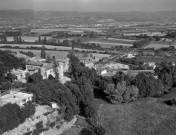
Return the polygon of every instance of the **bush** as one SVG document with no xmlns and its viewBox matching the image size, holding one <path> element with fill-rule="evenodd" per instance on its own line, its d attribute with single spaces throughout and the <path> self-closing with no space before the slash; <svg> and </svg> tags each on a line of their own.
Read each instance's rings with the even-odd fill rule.
<svg viewBox="0 0 176 135">
<path fill-rule="evenodd" d="M 162 95 L 164 93 L 165 89 L 163 85 L 160 80 L 154 78 L 154 76 L 150 74 L 144 73 L 140 73 L 136 76 L 135 80 L 135 84 L 139 90 L 139 96 L 142 98 L 149 97 L 153 97 Z"/>
<path fill-rule="evenodd" d="M 65 111 L 65 114 L 64 119 L 67 121 L 71 121 L 74 115 L 73 112 L 72 108 L 69 106 L 68 105 Z"/>
<path fill-rule="evenodd" d="M 127 86 L 125 81 L 122 81 L 116 84 L 118 85 L 116 87 L 113 83 L 109 84 L 108 85 L 105 91 L 108 96 L 107 97 L 111 103 L 124 102 L 130 102 L 136 100 L 138 96 L 138 90 L 139 92 L 138 88 L 133 85 Z"/>
<path fill-rule="evenodd" d="M 4 105 L 4 106 L 0 108 L 0 115 L 1 113 L 0 122 L 0 127 L 3 132 L 5 132 L 9 130 L 11 130 L 18 126 L 20 123 L 20 118 L 19 118 L 21 113 L 20 112 L 20 106 L 19 106 L 16 104 L 8 104 Z"/>
<path fill-rule="evenodd" d="M 5 91 L 3 90 L 7 90 L 11 89 L 12 85 L 11 82 L 7 81 L 8 82 L 3 82 L 2 85 L 2 90 Z"/>
<path fill-rule="evenodd" d="M 94 104 L 90 102 L 91 103 L 88 103 L 84 104 L 84 114 L 87 119 L 94 117 L 97 113 L 97 108 Z"/>
<path fill-rule="evenodd" d="M 28 103 L 23 106 L 25 107 L 19 108 L 21 107 L 16 104 L 7 104 L 0 108 L 0 115 L 1 113 L 0 122 L 0 131 L 5 132 L 9 130 L 11 130 L 15 128 L 16 127 L 18 127 L 18 125 L 24 122 L 26 118 L 28 118 L 35 113 L 35 106 L 31 103 L 33 102 L 28 102 Z"/>
<path fill-rule="evenodd" d="M 170 106 L 174 106 L 172 105 L 176 106 L 176 99 L 174 98 L 171 100 L 169 100 L 165 101 L 166 104 Z"/>
<path fill-rule="evenodd" d="M 43 122 L 42 121 L 36 124 L 36 129 L 34 130 L 32 135 L 40 135 L 41 132 L 42 134 L 43 128 Z"/>
<path fill-rule="evenodd" d="M 12 84 L 12 88 L 22 88 L 23 84 L 22 82 L 16 81 Z"/>
<path fill-rule="evenodd" d="M 29 132 L 28 132 L 22 135 L 31 135 L 32 133 L 32 131 L 31 131 Z"/>
</svg>

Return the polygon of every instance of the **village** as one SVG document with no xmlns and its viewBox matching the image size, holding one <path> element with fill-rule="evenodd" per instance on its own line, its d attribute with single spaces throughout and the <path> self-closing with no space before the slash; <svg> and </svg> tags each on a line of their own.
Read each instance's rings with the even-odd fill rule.
<svg viewBox="0 0 176 135">
<path fill-rule="evenodd" d="M 81 5 L 80 11 L 62 11 L 58 7 L 65 3 L 55 1 L 56 5 L 51 1 L 44 0 L 38 3 L 42 10 L 33 9 L 37 3 L 33 1 L 31 10 L 0 10 L 0 116 L 0 135 L 175 135 L 176 113 L 176 15 L 176 11 L 141 12 L 135 11 L 141 7 L 134 8 L 134 11 L 126 12 L 114 12 L 118 9 L 130 6 L 142 5 L 148 11 L 151 7 L 139 2 L 125 2 L 122 7 L 118 7 L 121 3 L 111 0 L 107 2 L 100 0 L 89 2 L 92 0 L 84 0 L 77 2 L 66 2 L 66 6 L 69 10 L 73 9 L 78 10 L 76 5 Z M 50 6 L 60 10 L 58 11 L 44 11 Z M 100 10 L 101 9 L 111 10 L 107 12 Z M 87 8 L 88 12 L 80 12 Z M 17 4 L 26 4 L 21 1 Z M 95 12 L 90 9 L 95 7 Z M 156 2 L 157 8 L 160 2 Z M 153 6 L 150 1 L 149 5 Z M 114 11 L 110 11 L 115 7 Z"/>
</svg>

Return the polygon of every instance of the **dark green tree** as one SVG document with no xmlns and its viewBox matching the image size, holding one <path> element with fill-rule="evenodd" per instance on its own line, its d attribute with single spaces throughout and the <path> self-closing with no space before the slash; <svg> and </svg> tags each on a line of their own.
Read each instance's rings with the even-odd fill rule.
<svg viewBox="0 0 176 135">
<path fill-rule="evenodd" d="M 45 59 L 46 57 L 45 47 L 43 45 L 41 52 L 41 58 Z"/>
</svg>

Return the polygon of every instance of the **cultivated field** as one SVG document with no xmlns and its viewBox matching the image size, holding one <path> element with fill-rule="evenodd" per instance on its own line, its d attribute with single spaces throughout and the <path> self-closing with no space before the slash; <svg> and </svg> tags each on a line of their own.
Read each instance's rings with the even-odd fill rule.
<svg viewBox="0 0 176 135">
<path fill-rule="evenodd" d="M 110 48 L 116 46 L 121 46 L 130 47 L 134 45 L 132 44 L 118 43 L 114 43 L 110 42 L 106 41 L 108 42 L 98 41 L 89 41 L 85 43 L 91 43 L 89 44 L 93 43 L 98 44 L 102 47 L 105 48 Z"/>
<path fill-rule="evenodd" d="M 24 40 L 26 42 L 34 42 L 39 39 L 37 38 L 39 37 L 34 36 L 21 36 L 22 40 Z M 12 42 L 10 41 L 14 41 L 14 38 L 12 37 L 7 37 L 7 41 Z M 47 40 L 51 39 L 51 37 L 47 36 L 46 37 Z M 45 38 L 41 36 L 41 39 Z"/>
<path fill-rule="evenodd" d="M 152 48 L 157 49 L 164 48 L 168 48 L 170 45 L 168 44 L 162 44 L 152 43 L 148 45 L 143 48 Z M 172 47 L 173 45 L 176 49 L 176 44 L 173 44 Z"/>
<path fill-rule="evenodd" d="M 39 47 L 46 46 L 44 47 L 48 49 L 63 50 L 69 50 L 73 49 L 70 47 L 60 46 L 46 45 L 32 44 L 28 45 L 30 44 L 0 44 L 0 47 L 4 46 L 8 46 L 17 47 L 17 46 L 21 48 L 32 47 Z M 90 49 L 87 49 L 75 48 L 75 50 L 84 51 L 92 51 L 101 52 L 99 51 L 94 50 Z"/>
<path fill-rule="evenodd" d="M 134 43 L 136 40 L 125 39 L 113 38 L 108 38 L 109 41 L 121 41 L 130 43 Z"/>
<path fill-rule="evenodd" d="M 124 36 L 140 36 L 142 33 L 142 35 L 155 36 L 165 36 L 166 34 L 167 33 L 155 32 L 143 32 L 139 33 L 134 33 L 124 34 Z"/>
<path fill-rule="evenodd" d="M 58 31 L 56 32 L 63 32 L 61 31 L 65 32 L 70 30 L 62 28 L 58 28 L 56 29 L 31 29 L 30 33 L 31 32 L 32 33 L 45 34 L 52 32 Z"/>
<path fill-rule="evenodd" d="M 54 56 L 58 59 L 66 58 L 68 53 L 68 51 L 46 51 L 46 54 L 49 55 L 50 55 L 50 57 Z M 40 57 L 41 55 L 41 51 L 39 50 L 25 49 L 12 49 L 0 48 L 0 50 L 10 50 L 14 52 L 24 51 L 27 52 L 29 51 L 33 52 L 35 56 Z M 97 61 L 102 58 L 104 57 L 108 57 L 111 55 L 104 54 L 92 53 L 93 56 L 95 56 L 95 60 Z"/>
<path fill-rule="evenodd" d="M 49 54 L 51 57 L 54 56 L 59 59 L 67 57 L 68 52 L 66 51 L 46 51 L 47 56 Z M 41 53 L 41 51 L 39 50 L 23 49 L 12 49 L 0 48 L 0 50 L 10 50 L 14 52 L 17 52 L 22 51 L 26 52 L 30 51 L 34 53 L 34 55 L 40 57 Z"/>
</svg>

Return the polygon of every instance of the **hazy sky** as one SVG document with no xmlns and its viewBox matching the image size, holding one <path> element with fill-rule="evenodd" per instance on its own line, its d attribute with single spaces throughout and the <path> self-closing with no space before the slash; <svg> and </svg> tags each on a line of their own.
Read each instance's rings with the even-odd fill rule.
<svg viewBox="0 0 176 135">
<path fill-rule="evenodd" d="M 176 0 L 0 0 L 0 10 L 11 9 L 25 9 L 44 10 L 54 10 L 73 11 L 164 11 L 171 11 L 176 10 Z"/>
</svg>

